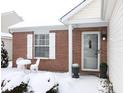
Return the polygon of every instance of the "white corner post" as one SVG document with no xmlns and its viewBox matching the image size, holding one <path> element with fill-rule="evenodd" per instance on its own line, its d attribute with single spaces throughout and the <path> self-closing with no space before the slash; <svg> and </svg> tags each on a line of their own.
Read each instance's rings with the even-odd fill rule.
<svg viewBox="0 0 124 93">
<path fill-rule="evenodd" d="M 72 58 L 73 54 L 72 56 L 72 32 L 73 28 L 72 25 L 69 25 L 68 28 L 68 58 L 69 56 L 68 61 L 69 62 L 68 66 L 69 70 L 68 68 L 69 72 L 69 74 L 72 75 L 72 60 L 73 62 Z"/>
</svg>

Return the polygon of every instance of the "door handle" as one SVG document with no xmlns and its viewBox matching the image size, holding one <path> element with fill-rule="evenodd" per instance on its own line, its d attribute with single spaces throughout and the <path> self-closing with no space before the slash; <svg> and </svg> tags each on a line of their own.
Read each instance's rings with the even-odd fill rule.
<svg viewBox="0 0 124 93">
<path fill-rule="evenodd" d="M 100 50 L 97 50 L 95 54 L 97 56 L 99 53 L 100 55 Z"/>
</svg>

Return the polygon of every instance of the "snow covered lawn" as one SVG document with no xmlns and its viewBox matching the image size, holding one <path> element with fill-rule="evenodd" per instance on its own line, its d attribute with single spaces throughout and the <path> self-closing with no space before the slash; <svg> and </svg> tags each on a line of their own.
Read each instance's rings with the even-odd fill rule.
<svg viewBox="0 0 124 93">
<path fill-rule="evenodd" d="M 28 69 L 25 73 L 24 71 L 17 70 L 16 68 L 4 68 L 6 69 L 1 69 L 1 81 L 4 80 L 10 80 L 12 81 L 1 90 L 10 89 L 11 89 L 16 86 L 17 86 L 22 82 L 20 81 L 27 82 L 28 82 L 29 90 L 34 91 L 34 93 L 46 93 L 46 91 L 50 89 L 54 85 L 58 83 L 59 85 L 59 93 L 98 93 L 98 82 L 99 78 L 94 76 L 82 76 L 78 79 L 71 78 L 68 73 L 59 73 L 43 71 L 39 71 L 38 73 L 30 73 L 30 72 Z M 27 71 L 29 72 L 27 73 L 26 73 Z"/>
</svg>

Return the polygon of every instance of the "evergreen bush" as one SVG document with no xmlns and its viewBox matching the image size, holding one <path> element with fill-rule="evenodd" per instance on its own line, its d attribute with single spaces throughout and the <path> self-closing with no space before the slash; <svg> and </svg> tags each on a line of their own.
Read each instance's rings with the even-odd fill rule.
<svg viewBox="0 0 124 93">
<path fill-rule="evenodd" d="M 27 87 L 29 85 L 23 82 L 18 86 L 16 87 L 12 90 L 1 91 L 3 92 L 1 93 L 23 93 L 27 91 Z"/>
<path fill-rule="evenodd" d="M 3 40 L 1 43 L 1 68 L 6 68 L 8 65 L 8 60 L 9 56 L 8 58 L 8 53 L 6 49 L 3 47 L 5 46 Z"/>
<path fill-rule="evenodd" d="M 100 78 L 102 78 L 106 79 L 107 77 L 107 67 L 108 69 L 107 63 L 101 63 L 100 66 Z"/>
</svg>

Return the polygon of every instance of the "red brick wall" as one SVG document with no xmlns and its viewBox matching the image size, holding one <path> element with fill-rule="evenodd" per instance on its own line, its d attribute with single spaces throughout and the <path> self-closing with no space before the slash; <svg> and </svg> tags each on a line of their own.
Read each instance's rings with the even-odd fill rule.
<svg viewBox="0 0 124 93">
<path fill-rule="evenodd" d="M 77 63 L 80 64 L 80 69 L 81 67 L 81 33 L 84 32 L 94 32 L 92 31 L 97 32 L 107 31 L 106 27 L 102 27 L 100 28 L 78 28 L 74 29 L 73 34 L 73 63 Z M 101 51 L 100 56 L 100 62 L 107 62 L 107 40 L 103 41 L 101 37 L 101 40 L 100 51 L 101 49 L 100 53 Z"/>
<path fill-rule="evenodd" d="M 28 32 L 16 32 L 18 33 L 13 33 L 13 65 L 15 68 L 16 64 L 16 59 L 20 57 L 26 58 L 27 54 L 27 34 L 29 33 L 33 33 L 31 32 L 26 33 Z"/>
<path fill-rule="evenodd" d="M 68 71 L 68 36 L 67 31 L 62 31 L 63 30 L 59 31 L 51 31 L 56 33 L 56 42 L 55 40 L 56 44 L 55 43 L 56 47 L 56 58 L 55 60 L 47 59 L 41 59 L 40 62 L 39 69 L 42 70 L 58 71 Z M 19 57 L 23 57 L 26 58 L 27 52 L 26 53 L 27 49 L 26 50 L 27 46 L 27 42 L 26 38 L 28 33 L 22 32 L 16 32 L 14 33 L 13 34 L 13 56 L 14 62 L 13 66 L 16 66 L 15 61 L 16 63 L 16 59 Z M 35 63 L 36 61 L 36 59 L 32 59 L 32 63 Z"/>
<path fill-rule="evenodd" d="M 41 60 L 39 67 L 40 70 L 58 71 L 68 71 L 68 31 L 64 31 L 60 30 L 61 31 L 51 31 L 56 33 L 56 58 L 55 60 L 47 59 L 41 59 L 40 62 Z M 13 66 L 16 66 L 15 62 L 18 57 L 22 57 L 26 58 L 27 52 L 27 39 L 26 41 L 27 35 L 29 32 L 28 33 L 24 32 L 16 32 L 14 33 L 13 34 L 13 59 L 14 63 Z M 73 31 L 73 63 L 77 63 L 81 64 L 81 32 L 86 31 L 106 31 L 106 28 L 79 28 L 75 29 L 72 29 L 76 31 Z M 105 41 L 101 40 L 101 62 L 105 61 L 106 63 L 107 59 L 107 41 Z M 35 63 L 36 61 L 36 59 L 32 59 L 32 63 Z"/>
</svg>

